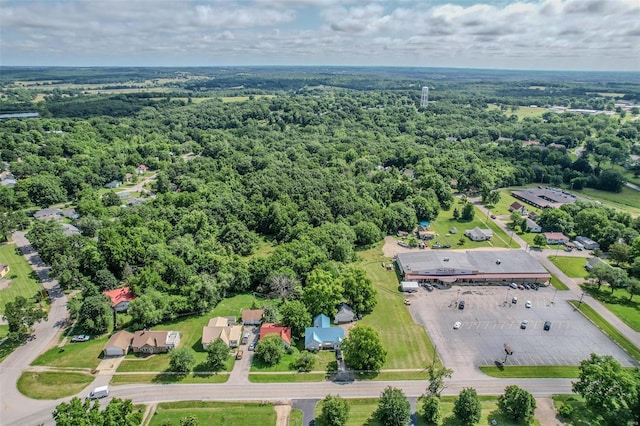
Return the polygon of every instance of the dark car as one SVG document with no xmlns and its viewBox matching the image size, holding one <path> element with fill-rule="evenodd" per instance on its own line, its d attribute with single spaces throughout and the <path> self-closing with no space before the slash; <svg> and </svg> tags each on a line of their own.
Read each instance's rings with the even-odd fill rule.
<svg viewBox="0 0 640 426">
<path fill-rule="evenodd" d="M 446 249 L 451 248 L 451 245 L 449 244 L 445 244 L 441 246 L 443 247 L 442 248 Z"/>
<path fill-rule="evenodd" d="M 461 300 L 458 305 L 458 307 L 460 310 L 464 309 L 465 305 L 465 304 L 464 300 Z"/>
<path fill-rule="evenodd" d="M 551 322 L 549 321 L 545 321 L 544 325 L 544 329 L 545 331 L 549 331 L 551 327 Z"/>
</svg>

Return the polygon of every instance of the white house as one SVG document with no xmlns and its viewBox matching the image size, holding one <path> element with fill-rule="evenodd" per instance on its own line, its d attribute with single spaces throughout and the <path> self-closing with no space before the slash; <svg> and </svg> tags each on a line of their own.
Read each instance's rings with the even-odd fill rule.
<svg viewBox="0 0 640 426">
<path fill-rule="evenodd" d="M 493 233 L 491 229 L 482 229 L 478 227 L 473 228 L 473 229 L 465 231 L 465 235 L 474 241 L 487 241 L 492 239 Z"/>
<path fill-rule="evenodd" d="M 540 233 L 542 230 L 540 226 L 535 222 L 529 218 L 527 218 L 526 221 L 526 228 L 528 231 L 529 232 L 536 233 Z"/>
</svg>

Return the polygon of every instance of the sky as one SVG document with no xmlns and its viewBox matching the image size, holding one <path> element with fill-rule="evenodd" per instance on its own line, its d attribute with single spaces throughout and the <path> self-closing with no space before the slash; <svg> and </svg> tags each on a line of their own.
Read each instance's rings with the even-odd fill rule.
<svg viewBox="0 0 640 426">
<path fill-rule="evenodd" d="M 52 66 L 221 66 L 244 65 L 313 65 L 400 66 L 603 71 L 640 71 L 640 0 L 449 0 L 149 0 L 0 0 L 0 65 Z"/>
</svg>

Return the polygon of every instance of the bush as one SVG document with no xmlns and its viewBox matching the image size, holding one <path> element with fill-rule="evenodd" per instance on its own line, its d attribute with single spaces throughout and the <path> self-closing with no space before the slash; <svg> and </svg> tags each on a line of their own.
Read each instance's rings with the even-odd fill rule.
<svg viewBox="0 0 640 426">
<path fill-rule="evenodd" d="M 315 357 L 312 353 L 308 352 L 302 352 L 297 358 L 294 362 L 292 362 L 290 367 L 300 372 L 306 372 L 311 371 L 315 361 Z"/>
<path fill-rule="evenodd" d="M 559 407 L 557 411 L 560 416 L 566 419 L 570 419 L 572 417 L 574 409 L 572 405 L 566 404 L 564 404 Z"/>
</svg>

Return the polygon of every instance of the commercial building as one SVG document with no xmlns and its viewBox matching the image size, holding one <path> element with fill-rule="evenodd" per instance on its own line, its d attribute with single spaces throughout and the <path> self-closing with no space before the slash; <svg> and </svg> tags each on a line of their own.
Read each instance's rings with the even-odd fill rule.
<svg viewBox="0 0 640 426">
<path fill-rule="evenodd" d="M 512 192 L 512 196 L 531 205 L 538 208 L 557 208 L 565 204 L 570 204 L 575 202 L 579 198 L 574 195 L 556 188 L 546 187 L 538 187 Z"/>
<path fill-rule="evenodd" d="M 524 282 L 547 283 L 551 277 L 548 271 L 534 258 L 523 250 L 475 250 L 473 251 L 449 251 L 445 252 L 433 251 L 402 253 L 397 255 L 397 262 L 404 280 L 428 283 L 471 285 L 493 284 L 498 285 L 507 285 L 512 282 L 520 283 Z"/>
</svg>

